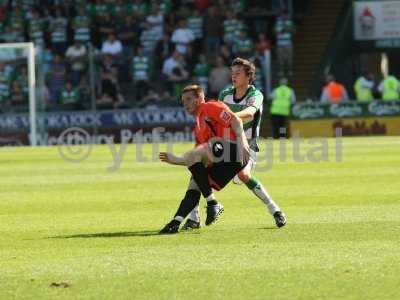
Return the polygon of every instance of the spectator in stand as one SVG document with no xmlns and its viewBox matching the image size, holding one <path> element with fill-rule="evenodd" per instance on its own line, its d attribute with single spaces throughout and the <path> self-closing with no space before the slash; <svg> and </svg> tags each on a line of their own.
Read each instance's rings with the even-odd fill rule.
<svg viewBox="0 0 400 300">
<path fill-rule="evenodd" d="M 210 71 L 210 67 L 204 54 L 200 54 L 198 58 L 198 62 L 194 67 L 193 72 L 193 76 L 195 79 L 203 89 L 205 93 L 206 94 L 207 94 L 208 88 L 208 78 Z"/>
<path fill-rule="evenodd" d="M 256 55 L 261 57 L 264 56 L 264 52 L 271 49 L 271 44 L 270 40 L 267 39 L 266 34 L 262 33 L 259 33 L 257 37 L 256 44 L 255 49 L 256 47 Z"/>
<path fill-rule="evenodd" d="M 157 37 L 157 40 L 160 39 L 164 32 L 163 24 L 164 22 L 164 16 L 162 12 L 160 10 L 160 6 L 157 2 L 153 2 L 152 7 L 152 13 L 146 17 L 146 22 L 150 25 L 153 30 L 153 31 Z"/>
<path fill-rule="evenodd" d="M 25 92 L 24 91 L 21 85 L 16 81 L 15 80 L 12 84 L 11 88 L 10 101 L 11 106 L 23 106 L 27 107 L 28 105 L 28 94 Z"/>
<path fill-rule="evenodd" d="M 391 75 L 387 75 L 381 82 L 379 85 L 378 89 L 382 96 L 382 99 L 385 101 L 400 100 L 400 83 L 398 79 L 395 76 Z"/>
<path fill-rule="evenodd" d="M 175 27 L 176 21 L 176 15 L 174 10 L 173 12 L 165 13 L 164 14 L 164 33 L 166 33 L 171 34 L 173 31 Z"/>
<path fill-rule="evenodd" d="M 328 74 L 326 80 L 327 84 L 324 86 L 320 100 L 321 102 L 335 104 L 350 100 L 347 92 L 344 86 L 336 81 L 334 76 L 332 74 Z"/>
<path fill-rule="evenodd" d="M 6 43 L 14 43 L 18 42 L 18 37 L 16 33 L 12 27 L 11 25 L 5 25 L 4 30 L 4 31 L 1 36 L 1 40 L 5 42 Z"/>
<path fill-rule="evenodd" d="M 209 80 L 209 91 L 210 97 L 217 97 L 220 91 L 224 89 L 226 87 L 231 83 L 231 70 L 226 64 L 224 60 L 221 56 L 218 56 L 216 60 L 216 64 L 214 68 L 211 69 Z"/>
<path fill-rule="evenodd" d="M 38 53 L 40 61 L 40 66 L 44 77 L 46 78 L 51 66 L 53 59 L 53 54 L 49 48 L 44 48 L 43 50 Z"/>
<path fill-rule="evenodd" d="M 24 13 L 22 9 L 21 10 L 21 6 L 18 5 L 14 7 L 14 11 L 12 11 L 11 16 L 9 21 L 10 31 L 11 33 L 12 31 L 13 38 L 13 42 L 24 42 L 24 26 L 25 22 Z"/>
<path fill-rule="evenodd" d="M 174 96 L 178 96 L 180 92 L 181 87 L 185 82 L 188 79 L 189 75 L 185 67 L 185 61 L 183 57 L 176 49 L 169 58 L 164 61 L 162 73 L 165 77 L 168 84 L 168 90 L 171 91 Z"/>
<path fill-rule="evenodd" d="M 146 109 L 153 108 L 158 108 L 161 101 L 161 96 L 153 89 L 149 89 L 145 95 L 140 100 L 138 103 L 138 106 L 142 108 L 148 108 Z"/>
<path fill-rule="evenodd" d="M 78 40 L 66 50 L 65 56 L 69 64 L 69 69 L 70 67 L 69 73 L 71 82 L 74 86 L 78 85 L 81 80 L 81 78 L 84 74 L 86 69 L 86 65 L 88 60 L 88 57 L 86 48 L 82 42 Z"/>
<path fill-rule="evenodd" d="M 265 78 L 263 68 L 262 61 L 259 56 L 255 56 L 250 60 L 254 63 L 255 69 L 255 80 L 254 78 L 253 84 L 256 88 L 262 92 L 266 91 L 265 90 Z"/>
<path fill-rule="evenodd" d="M 67 81 L 64 88 L 61 93 L 60 98 L 60 104 L 63 110 L 75 110 L 79 108 L 79 106 L 80 96 L 78 91 L 73 85 L 71 82 Z"/>
<path fill-rule="evenodd" d="M 51 20 L 50 27 L 51 37 L 52 51 L 62 56 L 65 52 L 67 44 L 67 30 L 68 20 L 64 17 L 61 9 L 60 8 L 56 8 L 55 13 L 55 17 Z"/>
<path fill-rule="evenodd" d="M 181 54 L 176 50 L 174 50 L 170 56 L 163 62 L 162 74 L 165 75 L 166 79 L 173 76 L 173 71 L 174 69 L 179 67 L 180 65 L 180 60 Z"/>
<path fill-rule="evenodd" d="M 117 60 L 120 58 L 123 49 L 122 44 L 120 41 L 116 39 L 116 37 L 114 33 L 110 33 L 107 38 L 102 44 L 101 53 L 104 55 L 110 55 L 115 59 L 113 60 Z"/>
<path fill-rule="evenodd" d="M 78 9 L 78 13 L 74 18 L 72 24 L 72 25 L 74 32 L 74 40 L 82 43 L 85 44 L 89 43 L 91 40 L 91 22 L 90 18 L 86 15 L 85 8 L 82 4 Z"/>
<path fill-rule="evenodd" d="M 11 78 L 12 74 L 6 69 L 8 69 L 6 65 L 2 62 L 0 60 L 0 105 L 3 106 L 9 102 L 10 96 L 10 90 Z"/>
<path fill-rule="evenodd" d="M 273 132 L 273 136 L 275 139 L 288 136 L 288 119 L 290 115 L 291 109 L 291 105 L 295 103 L 296 99 L 294 91 L 288 85 L 288 80 L 285 78 L 281 78 L 279 82 L 279 86 L 272 91 L 270 98 L 272 100 L 271 109 L 271 119 Z"/>
<path fill-rule="evenodd" d="M 157 77 L 159 73 L 157 71 L 161 72 L 163 64 L 163 62 L 167 59 L 169 55 L 173 50 L 173 45 L 170 41 L 170 35 L 166 33 L 165 32 L 163 36 L 162 37 L 157 43 L 155 47 L 154 54 L 154 62 L 155 60 L 154 67 L 155 72 L 154 73 Z"/>
<path fill-rule="evenodd" d="M 121 42 L 123 46 L 123 54 L 125 59 L 130 61 L 134 54 L 134 45 L 138 45 L 138 37 L 139 35 L 137 34 L 139 27 L 139 23 L 131 15 L 127 15 L 122 23 L 118 28 L 118 37 Z"/>
<path fill-rule="evenodd" d="M 225 15 L 226 17 L 223 23 L 224 30 L 224 34 L 223 38 L 225 43 L 229 45 L 233 45 L 235 41 L 237 41 L 238 37 L 237 33 L 243 30 L 244 30 L 244 25 L 242 21 L 238 19 L 236 15 L 233 11 L 229 10 L 228 10 Z"/>
<path fill-rule="evenodd" d="M 100 69 L 101 67 L 101 72 L 111 72 L 114 74 L 118 74 L 118 66 L 111 55 L 106 55 L 102 58 Z"/>
<path fill-rule="evenodd" d="M 50 11 L 49 7 L 41 7 L 40 11 L 42 14 L 42 18 L 44 22 L 44 25 L 45 29 L 49 28 L 50 26 L 51 21 L 53 18 Z"/>
<path fill-rule="evenodd" d="M 150 73 L 151 66 L 150 65 L 150 61 L 149 57 L 145 56 L 142 47 L 138 47 L 135 55 L 132 60 L 132 72 L 133 76 L 132 76 L 135 87 L 135 100 L 140 101 L 145 94 L 148 89 L 149 85 Z"/>
<path fill-rule="evenodd" d="M 112 18 L 111 14 L 105 11 L 104 16 L 102 13 L 100 17 L 98 17 L 99 21 L 97 27 L 99 34 L 98 38 L 100 39 L 100 42 L 105 40 L 111 34 L 115 34 L 117 27 L 117 26 L 116 22 L 114 18 Z"/>
<path fill-rule="evenodd" d="M 187 21 L 183 19 L 178 22 L 178 25 L 172 35 L 171 40 L 175 45 L 176 49 L 180 54 L 185 55 L 188 53 L 188 47 L 191 47 L 191 44 L 194 40 L 194 35 L 192 31 L 187 27 Z"/>
<path fill-rule="evenodd" d="M 224 44 L 220 47 L 220 54 L 219 54 L 226 62 L 229 61 L 233 61 L 233 60 L 235 57 L 232 52 L 230 47 L 228 45 Z"/>
<path fill-rule="evenodd" d="M 368 102 L 372 101 L 374 97 L 373 94 L 373 90 L 375 85 L 374 80 L 374 75 L 371 73 L 365 73 L 365 74 L 357 79 L 354 85 L 354 90 L 356 97 L 357 101 L 362 102 Z"/>
<path fill-rule="evenodd" d="M 52 104 L 57 104 L 59 99 L 60 95 L 60 94 L 64 87 L 66 79 L 66 68 L 63 61 L 62 60 L 61 56 L 57 54 L 55 54 L 53 60 L 53 62 L 50 67 L 47 80 L 51 97 Z"/>
<path fill-rule="evenodd" d="M 32 16 L 27 22 L 27 30 L 29 38 L 30 41 L 34 42 L 35 46 L 43 50 L 45 45 L 44 34 L 44 21 L 41 17 L 38 10 L 34 9 L 32 12 Z"/>
<path fill-rule="evenodd" d="M 241 30 L 237 38 L 235 40 L 233 47 L 233 51 L 235 55 L 236 56 L 248 59 L 254 52 L 254 47 L 252 39 L 249 38 L 246 30 Z"/>
<path fill-rule="evenodd" d="M 115 108 L 119 108 L 124 106 L 124 99 L 120 91 L 116 75 L 110 72 L 103 72 L 101 76 L 102 79 L 100 89 L 100 98 L 97 99 L 96 103 L 98 108 L 109 109 Z"/>
<path fill-rule="evenodd" d="M 80 98 L 80 106 L 83 108 L 92 108 L 91 97 L 90 99 L 91 94 L 90 87 L 87 77 L 82 77 L 80 82 L 78 86 L 76 87 L 78 91 Z"/>
<path fill-rule="evenodd" d="M 13 78 L 15 82 L 17 82 L 22 89 L 24 93 L 28 94 L 29 93 L 28 80 L 28 76 L 27 65 L 26 67 L 25 65 L 16 70 L 16 73 L 14 78 Z"/>
<path fill-rule="evenodd" d="M 141 45 L 143 48 L 144 54 L 147 56 L 152 56 L 155 46 L 158 40 L 158 34 L 151 25 L 150 23 L 146 22 L 144 24 L 144 29 L 141 34 L 140 39 Z"/>
<path fill-rule="evenodd" d="M 292 37 L 295 30 L 294 24 L 289 15 L 287 11 L 283 11 L 280 17 L 277 18 L 274 29 L 276 35 L 277 45 L 277 54 L 279 66 L 279 76 L 285 76 L 286 73 L 289 77 L 293 76 L 293 46 Z"/>
<path fill-rule="evenodd" d="M 223 30 L 222 21 L 222 17 L 216 6 L 210 6 L 207 11 L 204 21 L 205 49 L 206 47 L 207 56 L 210 57 L 215 55 L 219 52 L 219 48 L 221 43 L 221 37 Z"/>
<path fill-rule="evenodd" d="M 196 56 L 202 51 L 203 39 L 203 18 L 198 10 L 194 9 L 192 12 L 191 16 L 187 19 L 187 23 L 188 27 L 192 32 L 194 37 L 193 46 Z"/>
</svg>

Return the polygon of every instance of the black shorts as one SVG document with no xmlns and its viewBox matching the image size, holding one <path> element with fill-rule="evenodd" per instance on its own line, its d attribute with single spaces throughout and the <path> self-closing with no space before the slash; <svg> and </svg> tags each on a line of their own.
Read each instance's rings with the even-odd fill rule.
<svg viewBox="0 0 400 300">
<path fill-rule="evenodd" d="M 208 141 L 208 146 L 209 156 L 211 163 L 207 168 L 209 180 L 210 184 L 214 189 L 219 190 L 223 189 L 234 177 L 238 173 L 246 166 L 250 158 L 246 156 L 244 160 L 242 160 L 242 156 L 238 148 L 236 143 L 234 141 L 230 141 L 218 139 Z"/>
</svg>

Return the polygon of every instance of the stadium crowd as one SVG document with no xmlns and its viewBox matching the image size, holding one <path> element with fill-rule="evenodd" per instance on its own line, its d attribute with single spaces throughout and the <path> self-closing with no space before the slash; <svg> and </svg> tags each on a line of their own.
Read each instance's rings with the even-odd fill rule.
<svg viewBox="0 0 400 300">
<path fill-rule="evenodd" d="M 182 86 L 190 82 L 200 83 L 210 96 L 215 97 L 230 81 L 229 63 L 236 56 L 252 59 L 257 68 L 256 88 L 264 89 L 263 60 L 263 52 L 275 44 L 279 63 L 279 75 L 292 76 L 291 62 L 292 58 L 291 39 L 295 27 L 291 19 L 294 8 L 291 0 L 252 1 L 248 0 L 233 1 L 229 0 L 187 0 L 175 1 L 171 0 L 151 1 L 98 0 L 94 1 L 76 0 L 12 0 L 0 2 L 0 42 L 9 43 L 31 41 L 35 43 L 37 71 L 42 88 L 41 96 L 46 109 L 83 109 L 92 107 L 91 96 L 95 96 L 97 109 L 175 105 Z M 25 59 L 12 59 L 2 50 L 0 54 L 0 105 L 3 109 L 27 106 L 27 69 Z"/>
</svg>

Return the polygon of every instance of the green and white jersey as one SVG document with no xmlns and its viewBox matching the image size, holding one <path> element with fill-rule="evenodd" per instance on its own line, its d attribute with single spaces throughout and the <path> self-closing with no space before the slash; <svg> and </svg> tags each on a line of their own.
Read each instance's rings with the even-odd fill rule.
<svg viewBox="0 0 400 300">
<path fill-rule="evenodd" d="M 69 90 L 63 90 L 61 94 L 60 100 L 61 104 L 66 104 L 77 103 L 79 100 L 79 95 L 78 91 L 74 89 L 74 90 L 67 91 Z"/>
<path fill-rule="evenodd" d="M 233 47 L 234 53 L 250 53 L 253 49 L 253 43 L 251 39 L 247 38 L 243 39 L 244 38 L 238 38 L 240 39 L 235 39 L 235 41 Z"/>
<path fill-rule="evenodd" d="M 258 150 L 257 140 L 259 136 L 260 127 L 263 108 L 263 94 L 257 89 L 252 85 L 250 85 L 246 93 L 242 98 L 238 99 L 235 98 L 235 89 L 233 86 L 225 89 L 221 91 L 219 95 L 218 100 L 222 101 L 234 112 L 238 112 L 243 110 L 251 106 L 256 108 L 256 112 L 254 116 L 253 120 L 243 124 L 244 131 L 249 141 L 250 147 L 257 152 Z"/>
<path fill-rule="evenodd" d="M 152 29 L 143 30 L 140 37 L 140 41 L 144 51 L 145 55 L 150 55 L 152 54 L 156 44 L 158 40 L 159 35 L 156 30 Z"/>
<path fill-rule="evenodd" d="M 0 102 L 8 100 L 10 95 L 10 88 L 12 77 L 12 75 L 8 69 L 7 71 L 7 68 L 2 69 L 4 70 L 0 70 Z"/>
<path fill-rule="evenodd" d="M 51 42 L 54 43 L 59 43 L 66 42 L 67 40 L 67 35 L 66 28 L 68 24 L 68 23 L 67 19 L 63 17 L 57 17 L 51 21 L 51 30 L 52 28 L 51 37 Z"/>
<path fill-rule="evenodd" d="M 192 16 L 187 19 L 187 24 L 189 29 L 191 29 L 196 40 L 197 39 L 201 39 L 203 35 L 203 30 L 202 32 L 203 24 L 203 18 L 199 16 L 199 17 Z"/>
<path fill-rule="evenodd" d="M 90 21 L 89 17 L 85 16 L 76 16 L 73 21 L 73 26 L 75 30 L 74 33 L 74 39 L 75 41 L 79 41 L 85 43 L 90 41 Z"/>
<path fill-rule="evenodd" d="M 141 81 L 141 80 L 145 81 L 149 80 L 150 64 L 149 58 L 145 56 L 134 56 L 132 60 L 132 63 L 133 77 L 135 81 Z"/>
<path fill-rule="evenodd" d="M 44 44 L 44 35 L 43 31 L 44 27 L 44 20 L 40 18 L 36 19 L 33 19 L 29 20 L 28 25 L 28 31 L 31 42 L 32 41 L 37 45 L 41 46 L 41 48 Z"/>
<path fill-rule="evenodd" d="M 107 11 L 107 5 L 102 3 L 100 4 L 99 4 L 92 3 L 87 5 L 87 10 L 89 13 L 90 17 L 95 18 L 101 16 L 103 16 Z"/>
</svg>

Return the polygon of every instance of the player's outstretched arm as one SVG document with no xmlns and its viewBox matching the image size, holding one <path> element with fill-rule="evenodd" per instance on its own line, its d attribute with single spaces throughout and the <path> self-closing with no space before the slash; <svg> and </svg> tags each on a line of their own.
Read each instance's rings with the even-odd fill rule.
<svg viewBox="0 0 400 300">
<path fill-rule="evenodd" d="M 242 155 L 243 153 L 243 162 L 245 162 L 248 157 L 250 152 L 250 148 L 245 134 L 243 128 L 243 124 L 241 119 L 237 116 L 234 117 L 236 118 L 232 118 L 231 123 L 231 127 L 234 131 L 237 138 L 237 141 L 239 149 L 243 150 Z"/>
<path fill-rule="evenodd" d="M 207 160 L 208 156 L 207 155 L 207 149 L 206 144 L 201 144 L 195 148 L 184 153 L 183 156 L 177 156 L 171 153 L 165 152 L 160 152 L 159 157 L 162 162 L 164 162 L 175 165 L 179 165 L 186 166 L 188 167 L 193 165 L 198 162 L 203 162 L 201 161 Z"/>
<path fill-rule="evenodd" d="M 176 156 L 174 154 L 166 152 L 160 152 L 159 155 L 159 159 L 163 162 L 169 163 L 169 164 L 186 166 L 186 161 L 184 157 Z"/>
<path fill-rule="evenodd" d="M 240 111 L 235 113 L 237 117 L 238 116 L 241 119 L 243 123 L 246 123 L 253 120 L 255 114 L 257 110 L 255 107 L 251 106 Z"/>
</svg>

